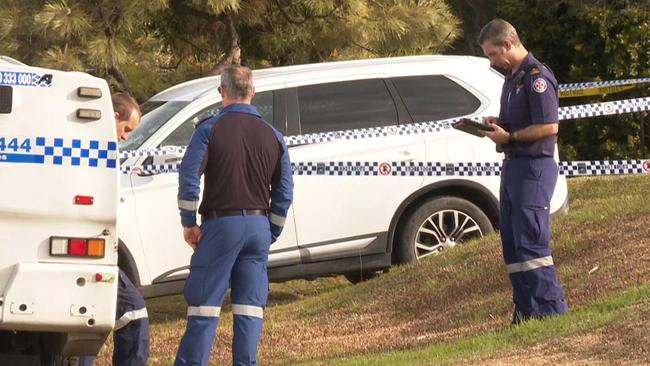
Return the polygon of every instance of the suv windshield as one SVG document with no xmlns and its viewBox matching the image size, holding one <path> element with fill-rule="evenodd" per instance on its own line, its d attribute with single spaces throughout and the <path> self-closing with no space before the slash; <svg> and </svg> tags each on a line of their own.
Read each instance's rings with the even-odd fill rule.
<svg viewBox="0 0 650 366">
<path fill-rule="evenodd" d="M 187 101 L 148 101 L 141 105 L 141 110 L 143 114 L 139 124 L 130 135 L 128 139 L 119 143 L 119 149 L 122 151 L 136 150 L 152 135 L 171 118 L 183 108 L 191 102 Z"/>
</svg>

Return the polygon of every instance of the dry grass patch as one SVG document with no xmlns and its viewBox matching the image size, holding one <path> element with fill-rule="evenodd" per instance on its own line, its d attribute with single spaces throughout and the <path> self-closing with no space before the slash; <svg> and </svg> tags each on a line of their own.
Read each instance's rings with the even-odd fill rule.
<svg viewBox="0 0 650 366">
<path fill-rule="evenodd" d="M 355 286 L 349 285 L 341 278 L 323 279 L 314 282 L 298 281 L 271 285 L 272 297 L 266 313 L 263 336 L 258 356 L 262 365 L 286 365 L 312 360 L 328 364 L 327 360 L 361 354 L 413 348 L 502 329 L 509 323 L 512 309 L 509 281 L 503 264 L 498 236 L 493 235 L 460 247 L 436 257 L 428 257 L 418 263 L 394 268 L 387 274 Z M 644 177 L 576 179 L 570 180 L 571 212 L 553 221 L 554 258 L 571 307 L 576 308 L 602 297 L 645 283 L 650 279 L 650 208 L 644 201 L 645 192 L 650 191 L 650 182 Z M 170 365 L 185 325 L 185 306 L 181 296 L 149 301 L 148 306 L 153 319 L 151 365 Z M 230 364 L 231 314 L 225 308 L 211 362 L 219 364 Z M 559 352 L 549 351 L 544 360 L 555 360 L 559 363 L 572 363 L 571 359 L 562 355 L 564 343 L 550 341 L 546 346 Z M 590 334 L 579 340 L 586 350 L 594 350 L 605 335 Z M 106 365 L 111 350 L 109 344 L 102 352 L 98 365 Z M 596 359 L 580 357 L 574 361 L 608 359 L 605 354 L 594 353 Z M 502 359 L 490 359 L 485 362 L 507 363 L 514 353 Z M 615 346 L 625 350 L 625 342 Z M 574 354 L 567 350 L 567 357 Z"/>
</svg>

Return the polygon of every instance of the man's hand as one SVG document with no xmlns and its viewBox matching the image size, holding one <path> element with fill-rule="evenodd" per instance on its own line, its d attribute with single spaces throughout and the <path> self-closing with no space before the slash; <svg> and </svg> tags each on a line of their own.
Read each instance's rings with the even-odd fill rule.
<svg viewBox="0 0 650 366">
<path fill-rule="evenodd" d="M 494 131 L 480 131 L 483 135 L 489 138 L 494 142 L 498 144 L 504 144 L 508 143 L 509 137 L 509 133 L 502 128 L 502 127 L 498 125 L 498 119 L 495 117 L 486 117 L 482 120 L 485 124 L 492 127 Z"/>
<path fill-rule="evenodd" d="M 199 226 L 195 225 L 196 226 L 188 227 L 184 227 L 183 229 L 183 233 L 184 239 L 193 250 L 196 250 L 196 248 L 200 239 L 201 235 L 201 230 Z"/>
</svg>

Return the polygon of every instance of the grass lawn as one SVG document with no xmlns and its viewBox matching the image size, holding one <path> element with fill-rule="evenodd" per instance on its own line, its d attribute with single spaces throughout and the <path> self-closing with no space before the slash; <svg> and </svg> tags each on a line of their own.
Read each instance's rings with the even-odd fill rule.
<svg viewBox="0 0 650 366">
<path fill-rule="evenodd" d="M 497 234 L 474 241 L 416 263 L 392 268 L 390 272 L 358 285 L 350 285 L 341 277 L 293 281 L 272 285 L 258 357 L 261 365 L 323 365 L 338 364 L 349 365 L 506 364 L 650 364 L 650 249 L 650 206 L 646 200 L 650 189 L 650 179 L 646 176 L 616 177 L 573 178 L 569 180 L 570 212 L 553 219 L 553 256 L 572 311 L 565 316 L 529 322 L 517 327 L 509 327 L 512 309 L 510 288 Z M 148 300 L 151 323 L 151 365 L 168 365 L 172 363 L 185 323 L 186 306 L 181 295 Z M 210 364 L 226 365 L 230 363 L 230 339 L 232 335 L 232 316 L 227 304 L 222 311 L 222 317 Z M 112 346 L 109 341 L 102 351 L 96 365 L 109 365 Z"/>
</svg>

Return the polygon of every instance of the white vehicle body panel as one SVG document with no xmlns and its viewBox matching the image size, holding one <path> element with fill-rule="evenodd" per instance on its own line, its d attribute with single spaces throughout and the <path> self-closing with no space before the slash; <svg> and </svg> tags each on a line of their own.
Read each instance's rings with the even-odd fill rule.
<svg viewBox="0 0 650 366">
<path fill-rule="evenodd" d="M 499 176 L 367 176 L 294 175 L 295 188 L 294 199 L 283 234 L 271 247 L 268 268 L 351 256 L 360 253 L 375 240 L 386 240 L 388 231 L 399 209 L 411 195 L 426 187 L 446 180 L 455 179 L 476 183 L 497 199 L 499 195 Z M 385 79 L 406 76 L 444 75 L 472 93 L 481 105 L 467 117 L 498 115 L 502 77 L 490 68 L 487 59 L 461 56 L 416 56 L 386 59 L 350 61 L 295 66 L 253 71 L 257 93 L 272 90 L 287 90 L 307 85 L 366 79 Z M 351 162 L 500 162 L 503 157 L 489 139 L 475 137 L 450 128 L 437 132 L 330 141 L 289 147 L 291 163 L 336 161 Z M 137 259 L 141 284 L 146 286 L 187 272 L 191 250 L 183 241 L 176 200 L 178 186 L 177 174 L 159 174 L 151 176 L 131 175 L 131 186 L 123 186 L 123 196 L 134 200 L 140 240 L 135 242 L 134 226 L 124 229 L 121 234 L 128 248 L 141 246 L 145 260 Z M 201 109 L 221 100 L 216 88 L 220 82 L 218 76 L 191 81 L 175 86 L 152 97 L 150 102 L 185 101 L 190 103 L 142 144 L 138 149 L 155 149 L 173 131 Z M 567 195 L 565 177 L 560 177 L 552 203 L 552 212 L 558 211 L 565 204 Z M 128 158 L 124 165 L 142 165 L 146 158 Z M 158 164 L 178 156 L 169 155 L 152 159 Z M 288 121 L 275 121 L 276 127 L 282 127 Z"/>
<path fill-rule="evenodd" d="M 63 72 L 0 61 L 0 70 L 4 75 L 32 73 L 38 75 L 51 75 L 50 86 L 17 85 L 10 80 L 0 79 L 0 84 L 13 85 L 12 113 L 0 114 L 0 176 L 2 183 L 0 206 L 0 330 L 65 332 L 82 342 L 92 339 L 97 351 L 114 325 L 117 293 L 117 216 L 119 177 L 119 163 L 113 113 L 108 86 L 104 80 L 83 73 Z M 78 238 L 103 238 L 105 242 L 105 256 L 99 259 L 50 256 L 50 236 Z M 78 97 L 77 88 L 82 86 L 100 89 L 103 97 L 96 99 Z M 78 119 L 76 112 L 81 108 L 101 111 L 101 119 L 93 121 Z M 74 204 L 77 195 L 94 197 L 91 205 Z M 19 146 L 8 145 L 12 139 L 23 143 Z M 113 150 L 107 152 L 109 144 L 114 144 Z M 101 274 L 102 280 L 96 281 L 96 274 Z"/>
</svg>

